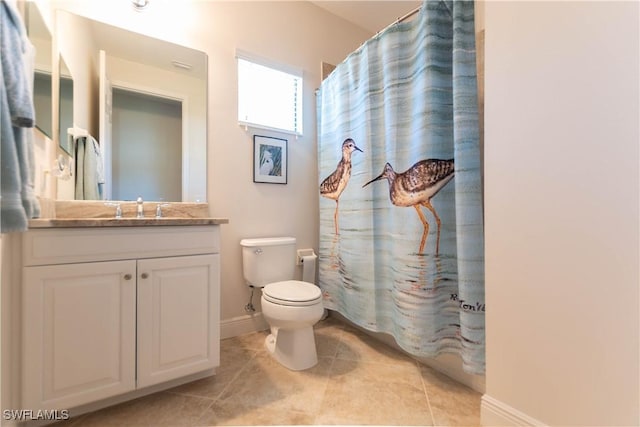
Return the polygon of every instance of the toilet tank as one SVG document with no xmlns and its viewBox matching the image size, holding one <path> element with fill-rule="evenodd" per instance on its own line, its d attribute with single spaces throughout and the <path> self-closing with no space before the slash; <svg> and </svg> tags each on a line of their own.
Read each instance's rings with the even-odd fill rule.
<svg viewBox="0 0 640 427">
<path fill-rule="evenodd" d="M 292 237 L 273 237 L 271 238 L 258 238 L 242 239 L 240 243 L 242 250 L 243 271 L 245 282 L 249 285 L 262 288 L 267 284 L 279 281 L 290 280 L 294 278 L 295 270 L 296 248 L 296 239 Z"/>
</svg>

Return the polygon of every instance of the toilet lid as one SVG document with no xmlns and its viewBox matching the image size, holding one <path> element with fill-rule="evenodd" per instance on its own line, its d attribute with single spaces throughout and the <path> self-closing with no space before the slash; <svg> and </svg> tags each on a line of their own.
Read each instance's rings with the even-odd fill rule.
<svg viewBox="0 0 640 427">
<path fill-rule="evenodd" d="M 292 280 L 288 281 L 277 282 L 268 284 L 262 289 L 263 295 L 266 300 L 277 304 L 295 306 L 311 305 L 316 303 L 321 300 L 321 290 L 316 285 L 306 282 Z"/>
</svg>

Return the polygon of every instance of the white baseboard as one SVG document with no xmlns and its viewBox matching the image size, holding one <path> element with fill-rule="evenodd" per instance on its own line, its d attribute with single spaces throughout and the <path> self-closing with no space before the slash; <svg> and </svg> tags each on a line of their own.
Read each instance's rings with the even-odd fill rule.
<svg viewBox="0 0 640 427">
<path fill-rule="evenodd" d="M 268 324 L 264 319 L 261 312 L 240 316 L 228 319 L 222 320 L 220 328 L 221 339 L 233 337 L 253 332 L 265 330 L 269 328 Z"/>
<path fill-rule="evenodd" d="M 486 394 L 483 394 L 481 401 L 481 426 L 547 426 L 544 423 Z"/>
</svg>

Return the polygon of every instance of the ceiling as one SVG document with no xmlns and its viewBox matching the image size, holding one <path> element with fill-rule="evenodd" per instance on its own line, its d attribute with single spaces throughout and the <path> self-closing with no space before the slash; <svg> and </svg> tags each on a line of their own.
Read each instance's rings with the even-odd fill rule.
<svg viewBox="0 0 640 427">
<path fill-rule="evenodd" d="M 421 5 L 422 1 L 392 1 L 358 0 L 345 1 L 327 0 L 309 0 L 314 4 L 372 33 L 377 33 L 401 17 L 415 9 Z"/>
</svg>

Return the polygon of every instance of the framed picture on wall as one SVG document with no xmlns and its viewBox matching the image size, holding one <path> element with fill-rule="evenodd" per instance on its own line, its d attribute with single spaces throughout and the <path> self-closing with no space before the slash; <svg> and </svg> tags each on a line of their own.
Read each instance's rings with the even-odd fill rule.
<svg viewBox="0 0 640 427">
<path fill-rule="evenodd" d="M 256 135 L 254 135 L 254 166 L 253 181 L 257 183 L 264 183 L 287 184 L 287 140 L 278 138 Z"/>
</svg>

